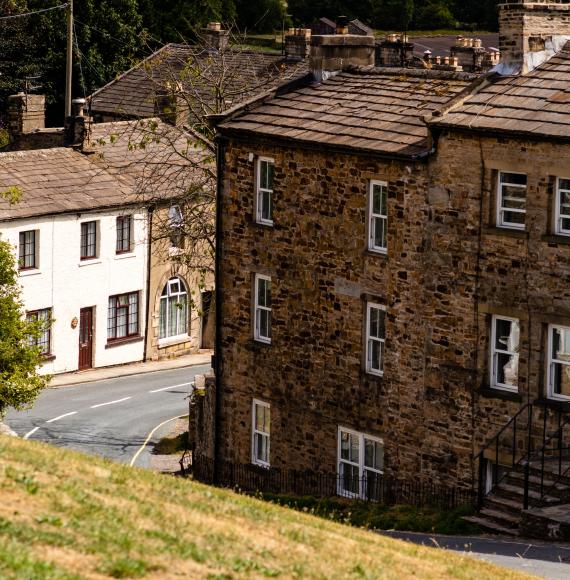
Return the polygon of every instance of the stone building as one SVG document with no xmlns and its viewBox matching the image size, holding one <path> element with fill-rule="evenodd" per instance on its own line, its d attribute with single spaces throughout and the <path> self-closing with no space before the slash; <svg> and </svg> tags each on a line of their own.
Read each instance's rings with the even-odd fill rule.
<svg viewBox="0 0 570 580">
<path fill-rule="evenodd" d="M 570 157 L 567 153 L 570 115 L 570 46 L 562 44 L 570 3 L 519 1 L 501 5 L 501 51 L 511 76 L 372 67 L 374 47 L 346 36 L 312 37 L 311 62 L 315 80 L 273 91 L 252 105 L 216 118 L 220 151 L 217 297 L 220 319 L 216 346 L 217 398 L 216 460 L 339 473 L 339 493 L 350 496 L 366 495 L 366 481 L 383 473 L 399 477 L 467 487 L 480 483 L 489 492 L 486 521 L 503 530 L 519 526 L 523 490 L 516 486 L 520 461 L 531 461 L 549 433 L 557 433 L 570 399 L 569 376 L 570 314 L 568 242 L 570 231 Z M 541 489 L 530 494 L 537 502 L 548 499 Z"/>
</svg>

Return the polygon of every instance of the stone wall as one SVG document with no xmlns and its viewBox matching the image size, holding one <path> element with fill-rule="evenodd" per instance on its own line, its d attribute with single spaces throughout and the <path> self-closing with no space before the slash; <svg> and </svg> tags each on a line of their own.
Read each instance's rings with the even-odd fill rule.
<svg viewBox="0 0 570 580">
<path fill-rule="evenodd" d="M 473 305 L 475 258 L 467 251 L 477 243 L 477 231 L 456 217 L 473 200 L 465 193 L 449 202 L 447 191 L 429 187 L 429 169 L 426 163 L 406 163 L 259 144 L 244 146 L 232 141 L 227 150 L 223 205 L 222 352 L 222 456 L 246 463 L 250 458 L 252 398 L 271 402 L 271 465 L 335 471 L 339 425 L 384 439 L 386 469 L 405 477 L 425 476 L 435 481 L 471 481 L 472 386 L 476 355 L 473 338 L 476 327 Z M 389 181 L 388 257 L 367 252 L 366 214 L 369 179 Z M 385 377 L 366 374 L 364 356 L 364 319 L 367 299 L 387 306 Z M 274 228 L 253 224 L 253 166 L 249 153 L 275 158 Z M 272 276 L 273 340 L 270 346 L 252 340 L 252 279 L 255 272 Z M 463 240 L 465 230 L 472 232 L 469 240 Z"/>
<path fill-rule="evenodd" d="M 251 141 L 246 145 L 232 139 L 226 146 L 223 203 L 222 295 L 221 458 L 242 462 L 250 461 L 253 398 L 271 403 L 271 466 L 335 471 L 339 425 L 384 439 L 386 470 L 407 478 L 420 477 L 446 484 L 472 482 L 472 457 L 525 403 L 544 396 L 545 327 L 549 321 L 570 325 L 570 241 L 550 235 L 554 177 L 570 175 L 569 157 L 560 145 L 445 133 L 439 140 L 436 155 L 428 162 L 405 163 Z M 521 319 L 519 393 L 505 393 L 489 389 L 489 332 L 492 313 Z M 497 229 L 494 224 L 496 179 L 500 169 L 528 173 L 527 233 Z M 388 256 L 372 254 L 366 250 L 367 196 L 369 179 L 388 181 Z M 381 378 L 365 373 L 364 324 L 367 299 L 387 306 L 385 374 Z M 255 156 L 275 158 L 274 199 L 274 228 L 253 223 Z M 254 273 L 272 276 L 273 334 L 271 346 L 253 341 L 252 286 Z"/>
</svg>

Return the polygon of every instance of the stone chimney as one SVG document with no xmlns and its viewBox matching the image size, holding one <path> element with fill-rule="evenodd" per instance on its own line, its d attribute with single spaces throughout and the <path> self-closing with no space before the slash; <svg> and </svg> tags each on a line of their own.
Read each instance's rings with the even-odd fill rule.
<svg viewBox="0 0 570 580">
<path fill-rule="evenodd" d="M 8 96 L 8 128 L 12 140 L 21 135 L 34 132 L 45 128 L 45 95 L 33 95 L 22 93 Z"/>
<path fill-rule="evenodd" d="M 338 34 L 338 26 L 336 35 L 315 35 L 311 36 L 310 59 L 310 68 L 315 80 L 320 83 L 335 73 L 346 69 L 352 66 L 373 66 L 375 59 L 375 40 L 373 36 Z M 343 29 L 348 27 L 339 27 Z"/>
<path fill-rule="evenodd" d="M 91 144 L 91 129 L 92 119 L 85 114 L 85 108 L 86 100 L 83 98 L 77 98 L 72 100 L 72 115 L 66 119 L 65 128 L 66 143 L 71 146 L 83 149 L 88 149 Z"/>
<path fill-rule="evenodd" d="M 457 37 L 455 45 L 451 47 L 450 52 L 451 57 L 457 58 L 459 64 L 465 71 L 472 72 L 476 72 L 483 71 L 488 60 L 486 59 L 487 51 L 482 45 L 482 40 L 475 38 Z"/>
<path fill-rule="evenodd" d="M 303 60 L 309 56 L 311 36 L 311 29 L 301 28 L 290 28 L 285 36 L 285 55 L 287 60 Z"/>
<path fill-rule="evenodd" d="M 201 30 L 201 36 L 207 49 L 214 51 L 221 52 L 227 49 L 229 42 L 229 30 L 222 30 L 220 22 L 210 22 L 206 28 Z"/>
<path fill-rule="evenodd" d="M 348 18 L 345 16 L 340 16 L 337 18 L 336 29 L 336 34 L 339 35 L 348 35 L 349 33 L 349 25 Z"/>
<path fill-rule="evenodd" d="M 402 36 L 395 34 L 390 34 L 384 39 L 376 44 L 376 65 L 384 67 L 406 67 L 413 59 L 413 51 L 414 45 L 408 41 L 408 37 L 404 35 Z"/>
<path fill-rule="evenodd" d="M 546 61 L 563 47 L 570 38 L 570 2 L 565 0 L 509 0 L 508 2 L 502 1 L 499 5 L 499 22 L 500 28 L 499 47 L 501 59 L 496 71 L 501 74 L 508 75 L 525 74 Z"/>
<path fill-rule="evenodd" d="M 183 96 L 183 88 L 181 83 L 177 83 L 174 87 L 171 83 L 167 82 L 163 90 L 155 95 L 155 115 L 164 121 L 174 126 L 178 126 L 188 121 L 188 116 L 189 112 L 187 103 Z"/>
</svg>

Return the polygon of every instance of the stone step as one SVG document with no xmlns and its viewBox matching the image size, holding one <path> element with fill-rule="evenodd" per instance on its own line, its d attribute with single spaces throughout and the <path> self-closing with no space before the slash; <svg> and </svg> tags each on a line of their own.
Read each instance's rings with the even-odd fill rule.
<svg viewBox="0 0 570 580">
<path fill-rule="evenodd" d="M 485 518 L 493 521 L 506 528 L 518 529 L 520 518 L 520 509 L 518 516 L 505 511 L 494 509 L 488 505 L 485 505 L 480 511 L 478 515 Z"/>
<path fill-rule="evenodd" d="M 513 485 L 503 482 L 494 488 L 493 495 L 522 501 L 524 494 L 524 489 L 522 485 Z M 536 502 L 541 500 L 541 496 L 540 493 L 532 489 L 529 489 L 529 499 Z M 559 498 L 547 495 L 542 500 L 546 504 L 559 502 Z"/>
<path fill-rule="evenodd" d="M 475 524 L 493 533 L 497 534 L 515 536 L 519 535 L 518 529 L 514 529 L 509 527 L 502 526 L 496 522 L 488 518 L 477 515 L 478 516 L 467 516 L 463 517 L 464 520 Z"/>
<path fill-rule="evenodd" d="M 556 482 L 546 473 L 543 482 L 543 490 L 551 490 L 552 494 L 561 497 L 566 494 L 570 494 L 570 486 L 562 482 Z M 524 486 L 525 477 L 524 472 L 520 472 L 512 472 L 506 477 L 506 481 L 511 484 L 522 487 Z M 541 476 L 533 472 L 529 474 L 529 489 L 536 491 L 540 491 L 541 483 Z"/>
<path fill-rule="evenodd" d="M 495 510 L 509 513 L 520 518 L 520 514 L 523 507 L 523 503 L 522 500 L 514 500 L 492 494 L 484 498 L 485 506 Z"/>
</svg>

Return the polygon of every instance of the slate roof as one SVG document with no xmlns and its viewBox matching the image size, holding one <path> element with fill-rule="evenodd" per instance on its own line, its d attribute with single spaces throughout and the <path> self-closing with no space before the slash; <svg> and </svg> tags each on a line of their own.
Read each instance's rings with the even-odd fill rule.
<svg viewBox="0 0 570 580">
<path fill-rule="evenodd" d="M 209 52 L 192 46 L 180 44 L 168 44 L 134 67 L 92 94 L 90 98 L 91 110 L 92 114 L 104 114 L 127 118 L 148 118 L 156 115 L 155 104 L 156 89 L 165 81 L 175 82 L 180 80 L 193 95 L 197 91 L 206 94 L 205 102 L 211 101 L 213 97 L 211 88 L 219 76 L 218 72 L 223 65 L 226 78 L 224 85 L 227 89 L 227 93 L 233 93 L 227 105 L 229 107 L 271 86 L 307 73 L 309 67 L 305 61 L 288 61 L 280 55 L 250 51 L 239 51 Z M 186 74 L 190 68 L 201 70 L 200 80 L 211 76 L 214 81 L 207 86 L 198 88 L 190 86 L 193 82 L 193 75 Z"/>
<path fill-rule="evenodd" d="M 135 201 L 132 189 L 119 177 L 113 175 L 84 155 L 70 148 L 59 148 L 5 153 L 0 154 L 0 190 L 15 186 L 19 187 L 22 193 L 22 200 L 11 207 L 6 200 L 0 199 L 0 220 L 5 220 L 75 211 L 81 211 L 123 205 Z"/>
<path fill-rule="evenodd" d="M 250 108 L 239 109 L 218 125 L 221 132 L 252 134 L 274 138 L 369 151 L 398 156 L 416 156 L 428 151 L 428 132 L 424 117 L 446 105 L 470 85 L 478 76 L 469 74 L 417 69 L 363 68 L 338 74 L 320 84 L 306 84 L 269 98 Z"/>
<path fill-rule="evenodd" d="M 204 153 L 193 147 L 194 139 L 152 118 L 143 125 L 139 121 L 93 124 L 92 145 L 87 154 L 68 147 L 0 153 L 0 191 L 13 186 L 19 187 L 22 193 L 22 201 L 12 206 L 0 197 L 0 221 L 79 211 L 85 211 L 134 205 L 143 206 L 149 197 L 168 199 L 184 194 L 191 183 L 204 184 L 204 175 L 185 163 L 185 155 L 199 159 Z M 139 144 L 144 140 L 146 146 L 133 148 L 133 144 Z"/>
<path fill-rule="evenodd" d="M 562 50 L 545 63 L 525 75 L 491 78 L 489 83 L 467 99 L 459 106 L 453 108 L 440 119 L 434 119 L 433 125 L 449 126 L 488 131 L 511 132 L 527 135 L 570 138 L 570 41 Z"/>
</svg>

